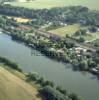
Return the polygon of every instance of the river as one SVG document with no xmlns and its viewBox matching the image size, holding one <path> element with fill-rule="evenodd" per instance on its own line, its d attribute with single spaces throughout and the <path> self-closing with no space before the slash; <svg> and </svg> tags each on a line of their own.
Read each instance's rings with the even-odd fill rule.
<svg viewBox="0 0 99 100">
<path fill-rule="evenodd" d="M 44 77 L 49 80 L 56 82 L 54 83 L 56 84 L 63 87 L 64 88 L 75 93 L 76 93 L 81 96 L 85 100 L 99 100 L 99 81 L 97 77 L 89 73 L 74 71 L 70 65 L 68 64 L 63 64 L 63 63 L 52 60 L 42 55 L 37 51 L 30 48 L 21 43 L 19 43 L 15 41 L 12 40 L 10 36 L 4 34 L 0 34 L 0 56 L 6 57 L 7 58 L 15 62 L 17 62 L 25 72 L 35 72 L 39 73 L 39 75 Z M 39 54 L 38 56 L 35 54 Z"/>
</svg>

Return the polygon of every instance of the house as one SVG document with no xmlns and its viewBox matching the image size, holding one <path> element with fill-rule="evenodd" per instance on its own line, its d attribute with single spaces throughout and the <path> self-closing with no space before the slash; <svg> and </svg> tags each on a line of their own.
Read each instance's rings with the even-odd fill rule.
<svg viewBox="0 0 99 100">
<path fill-rule="evenodd" d="M 80 51 L 86 52 L 88 50 L 80 47 L 76 47 L 78 48 L 75 48 L 75 51 L 78 53 L 82 52 Z"/>
<path fill-rule="evenodd" d="M 64 54 L 64 50 L 63 49 L 59 49 L 58 51 L 57 49 L 57 53 L 64 55 L 62 54 Z"/>
<path fill-rule="evenodd" d="M 70 48 L 69 50 L 73 53 L 78 54 L 76 55 L 80 57 L 81 56 L 81 52 L 85 52 L 84 53 L 88 50 L 80 47 L 76 47 L 74 48 Z"/>
<path fill-rule="evenodd" d="M 67 26 L 67 23 L 60 22 L 60 25 L 63 26 Z"/>
</svg>

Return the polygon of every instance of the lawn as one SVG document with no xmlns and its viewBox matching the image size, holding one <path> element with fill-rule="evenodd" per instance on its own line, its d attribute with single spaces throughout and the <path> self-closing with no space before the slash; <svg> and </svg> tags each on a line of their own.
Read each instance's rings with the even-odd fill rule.
<svg viewBox="0 0 99 100">
<path fill-rule="evenodd" d="M 53 30 L 48 31 L 50 32 L 57 35 L 62 36 L 64 36 L 69 35 L 69 36 L 73 35 L 76 31 L 80 29 L 80 25 L 78 24 L 72 24 L 74 25 L 70 25 L 63 27 Z"/>
<path fill-rule="evenodd" d="M 38 9 L 49 8 L 56 7 L 60 7 L 74 5 L 75 6 L 80 5 L 85 6 L 91 9 L 95 9 L 99 10 L 99 0 L 35 0 L 32 2 L 12 2 L 11 5 L 16 6 L 24 7 Z"/>
</svg>

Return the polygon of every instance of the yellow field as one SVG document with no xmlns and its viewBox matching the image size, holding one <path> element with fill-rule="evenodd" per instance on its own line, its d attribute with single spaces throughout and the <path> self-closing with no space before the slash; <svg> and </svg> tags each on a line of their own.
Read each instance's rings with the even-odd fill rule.
<svg viewBox="0 0 99 100">
<path fill-rule="evenodd" d="M 19 18 L 15 17 L 14 19 L 18 22 L 22 23 L 26 23 L 27 22 L 31 20 L 29 19 L 23 18 Z"/>
<path fill-rule="evenodd" d="M 9 17 L 8 15 L 8 18 L 12 18 L 18 22 L 21 23 L 25 23 L 31 21 L 31 19 L 24 18 L 18 17 Z"/>
<path fill-rule="evenodd" d="M 76 31 L 80 29 L 80 25 L 78 24 L 72 24 L 74 25 L 69 25 L 64 27 L 53 30 L 48 31 L 50 32 L 57 35 L 62 36 L 64 36 L 69 35 L 69 36 L 73 35 Z"/>
<path fill-rule="evenodd" d="M 22 80 L 12 74 L 6 70 L 4 68 L 0 67 L 0 100 L 41 100 L 41 98 L 36 96 L 38 95 L 38 93 L 37 89 L 32 87 L 32 86 L 28 84 Z"/>
</svg>

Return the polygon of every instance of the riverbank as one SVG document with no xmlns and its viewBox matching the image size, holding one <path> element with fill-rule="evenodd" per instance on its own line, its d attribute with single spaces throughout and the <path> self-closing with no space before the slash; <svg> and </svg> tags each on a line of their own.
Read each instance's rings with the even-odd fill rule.
<svg viewBox="0 0 99 100">
<path fill-rule="evenodd" d="M 31 53 L 34 55 L 39 56 L 45 56 L 54 60 L 58 61 L 59 62 L 68 63 L 73 64 L 71 65 L 75 68 L 73 69 L 84 71 L 86 71 L 96 75 L 99 76 L 99 72 L 97 71 L 98 72 L 95 71 L 94 73 L 93 68 L 94 68 L 96 67 L 91 67 L 89 70 L 87 66 L 86 67 L 84 63 L 83 62 L 83 67 L 81 62 L 80 66 L 82 66 L 81 69 L 79 67 L 79 62 L 75 62 L 75 61 L 70 59 L 70 60 L 66 58 L 63 57 L 65 57 L 63 53 L 64 52 L 60 50 L 60 52 L 56 52 L 57 50 L 54 52 L 53 50 L 51 51 L 50 52 L 48 47 L 47 49 L 44 45 L 46 44 L 42 45 L 37 45 L 37 44 L 32 42 L 32 41 L 24 39 L 24 37 L 20 37 L 20 38 L 16 35 L 10 32 L 3 30 L 4 33 L 6 33 L 11 36 L 13 40 L 22 42 L 23 43 L 27 46 L 33 48 L 31 49 L 35 49 L 41 52 L 42 54 L 42 55 L 38 53 L 38 54 Z M 79 60 L 81 59 L 80 57 Z M 74 56 L 73 54 L 72 56 Z"/>
</svg>

